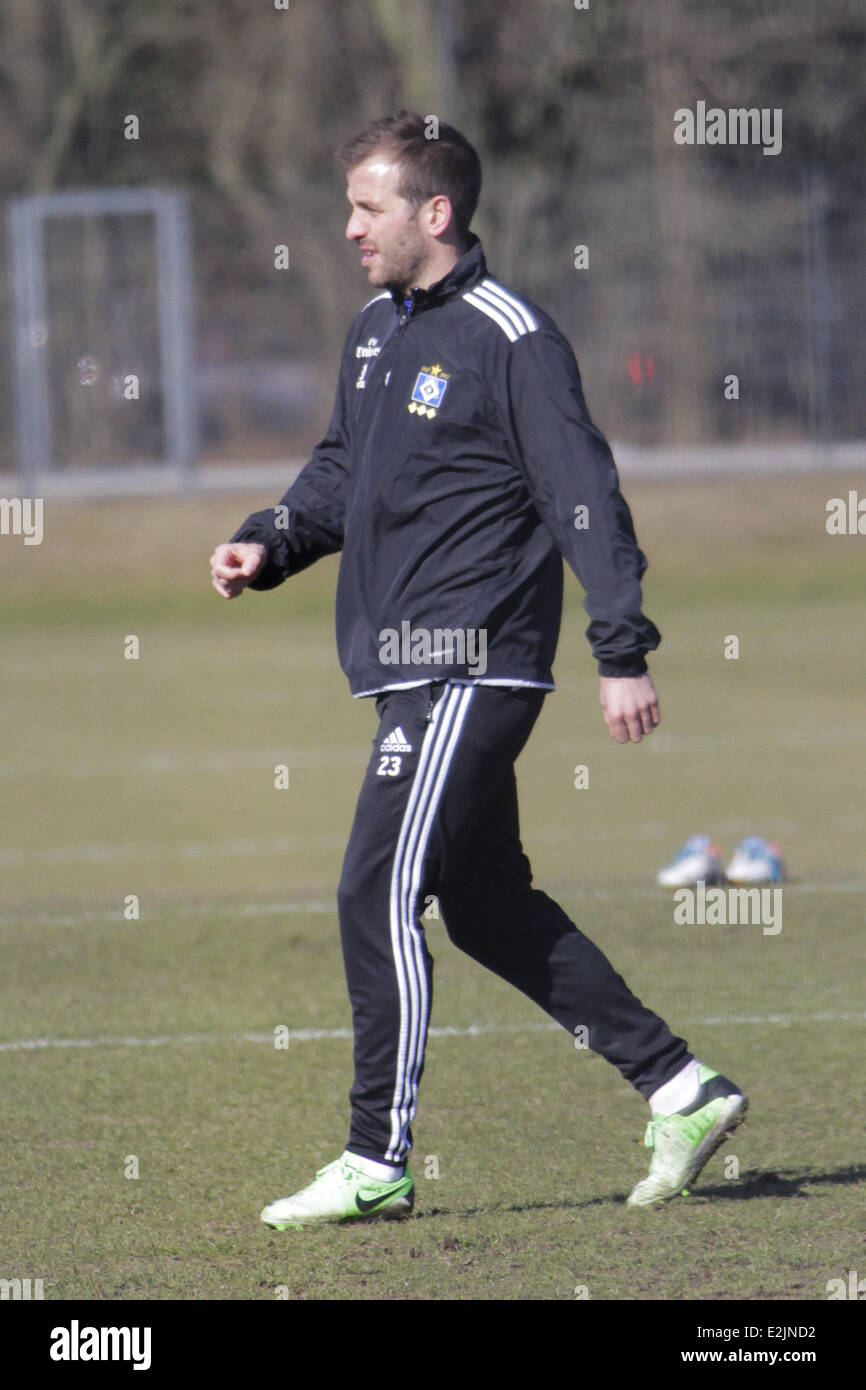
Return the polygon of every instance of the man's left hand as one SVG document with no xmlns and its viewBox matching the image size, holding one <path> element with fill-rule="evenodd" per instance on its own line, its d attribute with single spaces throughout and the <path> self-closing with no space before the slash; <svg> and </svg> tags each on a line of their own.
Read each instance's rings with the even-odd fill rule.
<svg viewBox="0 0 866 1390">
<path fill-rule="evenodd" d="M 600 701 L 606 726 L 612 738 L 621 743 L 630 742 L 640 742 L 660 721 L 658 698 L 649 673 L 636 677 L 600 677 Z"/>
</svg>

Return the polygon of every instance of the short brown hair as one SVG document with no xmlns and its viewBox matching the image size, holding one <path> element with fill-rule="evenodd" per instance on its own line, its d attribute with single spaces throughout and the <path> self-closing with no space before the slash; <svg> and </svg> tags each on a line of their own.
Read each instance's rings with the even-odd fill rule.
<svg viewBox="0 0 866 1390">
<path fill-rule="evenodd" d="M 397 156 L 400 168 L 399 194 L 415 208 L 436 195 L 443 194 L 451 201 L 456 229 L 461 237 L 465 237 L 477 206 L 481 184 L 481 167 L 477 153 L 467 139 L 452 125 L 402 109 L 394 115 L 373 121 L 335 151 L 336 159 L 346 174 L 378 150 L 387 149 Z M 434 120 L 436 135 L 428 133 Z"/>
</svg>

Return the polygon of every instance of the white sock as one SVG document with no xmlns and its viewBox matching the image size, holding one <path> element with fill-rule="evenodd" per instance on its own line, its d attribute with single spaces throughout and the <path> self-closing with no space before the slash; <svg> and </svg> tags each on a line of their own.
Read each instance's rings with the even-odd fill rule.
<svg viewBox="0 0 866 1390">
<path fill-rule="evenodd" d="M 368 1176 L 387 1182 L 395 1182 L 404 1176 L 405 1165 L 391 1165 L 364 1157 L 345 1150 L 344 1157 L 355 1167 L 359 1169 Z"/>
<path fill-rule="evenodd" d="M 656 1090 L 648 1099 L 653 1114 L 667 1115 L 676 1113 L 691 1104 L 697 1097 L 700 1087 L 699 1072 L 701 1064 L 698 1059 L 692 1059 L 669 1081 Z"/>
</svg>

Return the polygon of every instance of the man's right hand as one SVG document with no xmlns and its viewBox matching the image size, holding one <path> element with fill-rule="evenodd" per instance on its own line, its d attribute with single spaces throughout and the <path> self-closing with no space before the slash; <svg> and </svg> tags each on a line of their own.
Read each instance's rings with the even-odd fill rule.
<svg viewBox="0 0 866 1390">
<path fill-rule="evenodd" d="M 260 543 L 229 542 L 216 547 L 210 559 L 213 586 L 220 595 L 228 599 L 236 597 L 254 580 L 264 567 L 267 559 L 267 548 Z"/>
</svg>

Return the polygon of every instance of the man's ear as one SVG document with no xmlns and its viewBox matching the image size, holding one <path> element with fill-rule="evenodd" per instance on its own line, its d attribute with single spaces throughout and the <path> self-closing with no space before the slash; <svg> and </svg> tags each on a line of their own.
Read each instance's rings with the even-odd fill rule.
<svg viewBox="0 0 866 1390">
<path fill-rule="evenodd" d="M 453 225 L 453 210 L 450 200 L 447 195 L 441 194 L 433 197 L 425 204 L 422 213 L 426 228 L 430 235 L 440 238 L 448 228 Z"/>
</svg>

